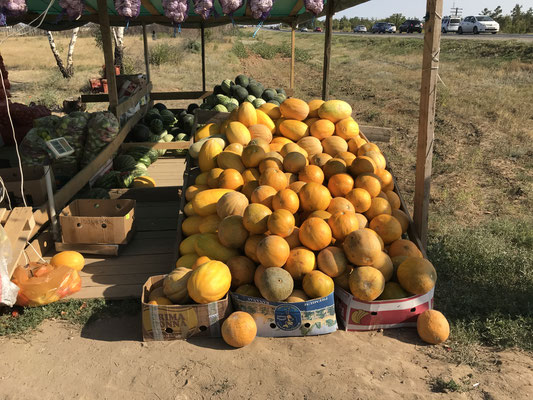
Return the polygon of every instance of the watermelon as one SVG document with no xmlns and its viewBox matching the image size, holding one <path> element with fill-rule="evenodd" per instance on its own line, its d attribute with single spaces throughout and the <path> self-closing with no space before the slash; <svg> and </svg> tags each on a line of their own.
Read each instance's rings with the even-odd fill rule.
<svg viewBox="0 0 533 400">
<path fill-rule="evenodd" d="M 126 173 L 124 173 L 119 176 L 118 177 L 118 181 L 119 187 L 124 188 L 128 188 L 132 184 L 135 177 L 133 173 L 129 171 Z"/>
<path fill-rule="evenodd" d="M 156 103 L 155 105 L 154 103 L 153 109 L 155 109 L 159 111 L 160 112 L 166 110 L 167 108 L 164 104 L 160 103 Z"/>
<path fill-rule="evenodd" d="M 119 186 L 119 178 L 121 174 L 121 172 L 112 170 L 102 176 L 93 184 L 93 188 L 96 187 L 98 188 L 109 189 L 115 188 Z"/>
<path fill-rule="evenodd" d="M 235 95 L 235 96 L 240 103 L 244 102 L 244 101 L 248 95 L 248 91 L 244 88 L 242 87 L 240 87 L 236 90 Z"/>
<path fill-rule="evenodd" d="M 137 160 L 142 157 L 147 155 L 150 149 L 146 147 L 142 147 L 138 146 L 140 147 L 134 147 L 127 150 L 125 154 L 130 156 Z"/>
<path fill-rule="evenodd" d="M 252 95 L 248 95 L 244 101 L 247 102 L 248 102 L 252 103 L 256 98 L 256 97 Z"/>
<path fill-rule="evenodd" d="M 242 86 L 243 88 L 247 88 L 249 84 L 249 78 L 246 76 L 241 74 L 236 77 L 235 82 L 238 85 Z"/>
<path fill-rule="evenodd" d="M 168 128 L 173 126 L 177 121 L 173 114 L 172 116 L 166 115 L 162 115 L 162 120 L 164 127 Z"/>
<path fill-rule="evenodd" d="M 79 195 L 78 198 L 83 199 L 109 199 L 110 197 L 108 192 L 109 191 L 105 189 L 100 187 L 93 187 L 93 188 L 86 190 Z"/>
<path fill-rule="evenodd" d="M 128 170 L 129 173 L 129 171 L 138 170 L 142 170 L 147 171 L 147 167 L 144 163 L 140 162 L 137 162 L 134 167 Z"/>
<path fill-rule="evenodd" d="M 222 94 L 224 93 L 220 85 L 215 85 L 214 90 L 213 88 L 213 92 L 215 95 Z"/>
<path fill-rule="evenodd" d="M 158 110 L 156 109 L 152 109 L 148 111 L 144 118 L 144 121 L 145 125 L 149 126 L 152 120 L 156 119 L 160 119 L 161 117 Z"/>
<path fill-rule="evenodd" d="M 284 89 L 283 88 L 280 88 L 276 89 L 276 92 L 279 94 L 284 94 L 282 95 L 286 96 L 286 93 Z"/>
<path fill-rule="evenodd" d="M 262 96 L 264 90 L 261 84 L 257 83 L 252 84 L 252 83 L 248 86 L 248 90 L 250 94 L 258 98 Z"/>
<path fill-rule="evenodd" d="M 164 132 L 164 125 L 162 120 L 160 119 L 153 119 L 150 124 L 150 128 L 151 132 L 155 134 L 160 134 L 163 130 Z"/>
<path fill-rule="evenodd" d="M 278 94 L 280 95 L 276 95 L 273 100 L 274 100 L 281 104 L 282 103 L 286 100 L 286 97 L 284 95 Z"/>
<path fill-rule="evenodd" d="M 161 139 L 165 142 L 169 142 L 173 141 L 174 138 L 175 137 L 169 134 L 164 135 Z"/>
<path fill-rule="evenodd" d="M 148 141 L 148 139 L 150 135 L 150 130 L 146 125 L 138 123 L 132 130 L 133 139 L 139 142 L 143 142 Z"/>
<path fill-rule="evenodd" d="M 236 94 L 237 90 L 241 89 L 242 87 L 242 86 L 235 84 L 236 85 L 232 85 L 230 90 L 231 94 L 232 97 L 236 97 Z"/>
<path fill-rule="evenodd" d="M 150 149 L 147 154 L 153 164 L 157 160 L 159 156 L 159 155 L 158 151 L 154 149 Z"/>
<path fill-rule="evenodd" d="M 183 117 L 183 128 L 186 133 L 190 133 L 192 130 L 194 123 L 194 115 L 190 114 L 188 114 Z"/>
<path fill-rule="evenodd" d="M 228 103 L 226 106 L 227 111 L 230 112 L 232 111 L 238 107 L 239 106 L 233 103 Z"/>
<path fill-rule="evenodd" d="M 233 97 L 229 99 L 229 102 L 236 105 L 237 106 L 239 106 L 239 101 L 235 98 Z"/>
<path fill-rule="evenodd" d="M 217 104 L 224 104 L 229 102 L 229 97 L 222 94 L 217 94 L 219 95 L 216 95 L 217 100 Z"/>
<path fill-rule="evenodd" d="M 201 109 L 205 110 L 209 110 L 212 108 L 208 105 L 210 104 L 204 103 L 203 103 L 198 107 Z"/>
<path fill-rule="evenodd" d="M 149 139 L 150 142 L 154 143 L 159 142 L 160 138 L 161 139 L 160 135 L 151 135 Z"/>
<path fill-rule="evenodd" d="M 137 162 L 132 156 L 124 154 L 125 155 L 120 155 L 115 158 L 113 162 L 113 167 L 115 170 L 122 171 L 126 171 L 134 169 L 137 163 Z"/>
<path fill-rule="evenodd" d="M 175 136 L 175 141 L 189 141 L 190 139 L 190 138 L 187 134 L 183 133 L 181 133 Z"/>
<path fill-rule="evenodd" d="M 223 81 L 220 86 L 221 86 L 222 91 L 227 95 L 231 94 L 230 89 L 233 82 L 231 80 L 227 79 Z"/>
<path fill-rule="evenodd" d="M 187 108 L 187 113 L 193 114 L 194 110 L 198 108 L 199 107 L 198 104 L 194 103 L 191 103 Z"/>
<path fill-rule="evenodd" d="M 280 106 L 281 103 L 276 100 L 270 100 L 268 101 L 267 102 L 267 103 L 271 103 L 276 105 L 279 106 Z"/>
<path fill-rule="evenodd" d="M 147 156 L 149 155 L 145 155 L 145 156 L 140 157 L 137 161 L 143 164 L 147 167 L 149 167 L 151 164 L 152 163 L 150 157 Z"/>
<path fill-rule="evenodd" d="M 252 102 L 252 103 L 255 108 L 259 108 L 260 107 L 264 104 L 266 103 L 262 98 L 258 98 L 256 99 Z"/>
<path fill-rule="evenodd" d="M 205 103 L 206 103 L 212 107 L 214 107 L 217 103 L 217 99 L 216 95 L 212 94 L 205 98 Z"/>
<path fill-rule="evenodd" d="M 212 110 L 220 112 L 228 112 L 228 110 L 224 105 L 220 104 L 219 104 L 215 106 Z"/>
<path fill-rule="evenodd" d="M 277 93 L 275 90 L 271 89 L 267 89 L 263 92 L 262 97 L 263 99 L 268 102 L 269 100 L 273 100 L 277 94 Z"/>
</svg>

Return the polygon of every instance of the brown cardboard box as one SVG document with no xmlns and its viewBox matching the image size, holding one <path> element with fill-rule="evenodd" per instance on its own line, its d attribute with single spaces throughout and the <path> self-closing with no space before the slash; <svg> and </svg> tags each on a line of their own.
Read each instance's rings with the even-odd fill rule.
<svg viewBox="0 0 533 400">
<path fill-rule="evenodd" d="M 24 195 L 29 206 L 39 206 L 45 203 L 47 199 L 46 183 L 44 173 L 44 166 L 33 166 L 31 167 L 23 167 L 24 181 Z M 0 175 L 4 181 L 6 188 L 11 200 L 12 206 L 18 206 L 23 205 L 20 187 L 21 178 L 19 167 L 11 168 L 0 169 Z M 50 171 L 51 176 L 52 186 L 54 189 L 54 179 L 52 171 Z"/>
<path fill-rule="evenodd" d="M 129 238 L 128 234 L 132 231 L 135 217 L 135 200 L 125 199 L 120 200 L 118 199 L 111 200 L 105 199 L 79 199 L 74 201 L 62 210 L 59 218 L 62 231 L 63 243 L 104 244 L 126 244 Z"/>
<path fill-rule="evenodd" d="M 150 291 L 154 289 L 162 286 L 165 275 L 151 276 L 144 285 L 141 299 L 142 305 L 142 331 L 144 341 L 159 341 L 182 340 L 193 336 L 216 337 L 221 337 L 220 331 L 222 322 L 231 314 L 232 310 L 228 295 L 219 301 L 206 304 L 174 305 L 151 305 L 147 304 Z"/>
</svg>

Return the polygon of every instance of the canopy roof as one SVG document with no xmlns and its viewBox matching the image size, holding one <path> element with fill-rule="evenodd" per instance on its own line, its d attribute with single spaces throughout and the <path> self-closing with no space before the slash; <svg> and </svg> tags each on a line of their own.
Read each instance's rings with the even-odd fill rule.
<svg viewBox="0 0 533 400">
<path fill-rule="evenodd" d="M 98 23 L 98 9 L 97 0 L 84 0 L 85 10 L 81 18 L 75 21 L 69 21 L 67 15 L 61 16 L 63 10 L 59 5 L 59 0 L 54 0 L 54 3 L 50 9 L 44 22 L 40 27 L 44 29 L 56 31 L 65 30 L 84 25 L 90 22 Z M 294 22 L 299 23 L 311 20 L 315 15 L 305 11 L 304 0 L 276 0 L 274 4 L 269 17 L 264 24 L 285 23 L 290 24 Z M 162 5 L 162 0 L 142 0 L 142 4 L 139 17 L 130 21 L 129 25 L 135 25 L 156 23 L 166 25 L 172 25 L 172 21 L 165 17 Z M 222 14 L 222 8 L 218 1 L 214 1 L 216 14 L 205 20 L 194 12 L 193 0 L 189 0 L 189 16 L 185 22 L 180 25 L 184 28 L 197 28 L 201 26 L 208 27 L 223 25 L 232 23 L 231 18 Z M 12 17 L 7 18 L 8 25 L 13 25 L 19 23 L 29 23 L 38 17 L 48 6 L 50 0 L 27 0 L 28 13 L 16 18 Z M 253 18 L 247 0 L 245 5 L 234 13 L 233 20 L 238 24 L 255 25 L 260 22 Z M 127 23 L 126 19 L 118 15 L 115 9 L 114 0 L 107 0 L 107 9 L 111 26 L 123 26 Z M 370 0 L 335 0 L 335 11 L 339 12 Z M 323 10 L 319 17 L 326 15 L 326 5 Z M 34 26 L 39 23 L 35 21 Z"/>
</svg>

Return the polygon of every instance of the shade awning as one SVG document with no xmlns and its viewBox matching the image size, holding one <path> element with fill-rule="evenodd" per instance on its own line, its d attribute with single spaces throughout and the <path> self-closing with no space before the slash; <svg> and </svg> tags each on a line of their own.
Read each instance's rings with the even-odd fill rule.
<svg viewBox="0 0 533 400">
<path fill-rule="evenodd" d="M 222 14 L 222 8 L 218 1 L 214 1 L 215 13 L 206 20 L 194 12 L 193 0 L 189 0 L 189 17 L 181 24 L 182 28 L 212 27 L 234 23 L 242 25 L 257 25 L 260 21 L 253 18 L 247 0 L 241 8 L 234 13 L 233 19 Z M 59 0 L 55 0 L 40 28 L 45 30 L 58 31 L 71 29 L 75 27 L 82 26 L 90 22 L 98 23 L 98 9 L 97 0 L 84 0 L 85 8 L 83 15 L 77 21 L 70 21 L 59 5 Z M 314 19 L 314 15 L 306 11 L 303 0 L 276 0 L 274 4 L 269 17 L 265 20 L 264 24 L 288 23 L 286 24 L 301 23 Z M 172 21 L 165 16 L 161 0 L 142 0 L 140 14 L 137 18 L 129 21 L 130 25 L 153 24 L 172 25 Z M 28 13 L 18 17 L 7 17 L 7 25 L 14 25 L 18 23 L 24 23 L 36 26 L 41 20 L 33 21 L 50 5 L 48 0 L 27 0 Z M 125 26 L 128 22 L 125 18 L 118 15 L 113 0 L 107 0 L 107 9 L 111 26 Z M 355 6 L 370 0 L 335 0 L 335 11 L 338 12 Z M 326 4 L 320 16 L 326 15 Z"/>
</svg>

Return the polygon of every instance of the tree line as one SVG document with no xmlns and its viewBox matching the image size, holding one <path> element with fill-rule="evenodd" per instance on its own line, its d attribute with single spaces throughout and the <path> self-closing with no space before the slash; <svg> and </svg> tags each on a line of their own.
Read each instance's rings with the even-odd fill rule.
<svg viewBox="0 0 533 400">
<path fill-rule="evenodd" d="M 479 15 L 486 15 L 491 17 L 500 24 L 500 31 L 507 33 L 533 33 L 533 8 L 531 7 L 525 10 L 523 6 L 516 4 L 508 15 L 504 15 L 500 5 L 493 10 L 486 8 L 481 11 Z M 398 26 L 408 19 L 417 19 L 423 22 L 423 17 L 407 17 L 400 13 L 395 13 L 386 18 L 382 19 L 372 18 L 355 17 L 349 18 L 345 16 L 333 19 L 332 28 L 336 31 L 343 31 L 348 32 L 353 30 L 357 25 L 364 25 L 369 31 L 375 22 L 388 22 Z M 324 28 L 325 21 L 316 19 L 300 25 L 300 27 L 306 27 L 310 29 L 317 27 Z"/>
</svg>

